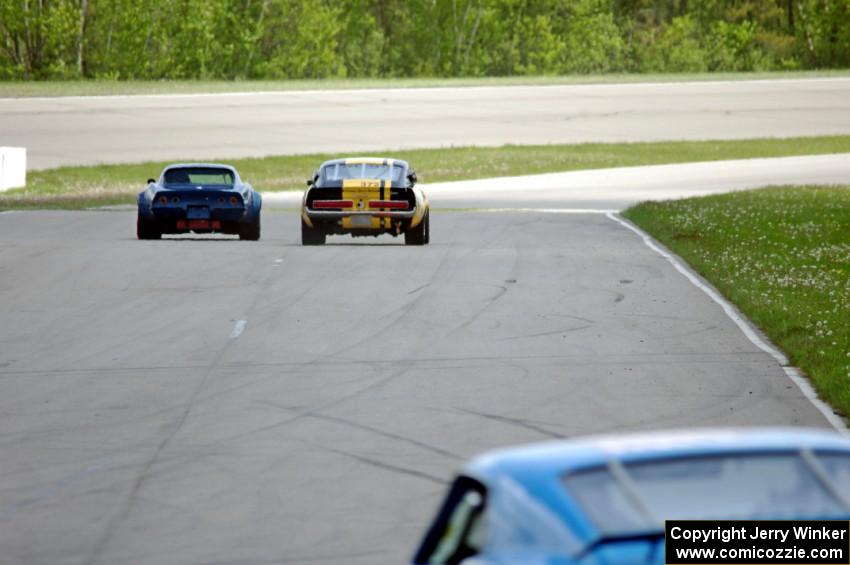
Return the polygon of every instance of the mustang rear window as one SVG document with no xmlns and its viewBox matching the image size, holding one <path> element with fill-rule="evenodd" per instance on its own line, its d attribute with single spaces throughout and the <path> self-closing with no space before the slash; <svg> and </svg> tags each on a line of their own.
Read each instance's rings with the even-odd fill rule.
<svg viewBox="0 0 850 565">
<path fill-rule="evenodd" d="M 624 464 L 619 475 L 607 467 L 574 473 L 563 478 L 565 485 L 587 515 L 606 536 L 638 532 L 672 519 L 794 519 L 836 517 L 846 517 L 850 510 L 832 495 L 810 463 L 797 453 L 777 453 L 773 454 L 739 454 L 688 458 Z M 824 461 L 819 457 L 820 465 L 829 467 L 829 473 L 834 476 L 842 474 L 837 463 Z M 846 466 L 846 457 L 842 462 Z"/>
<path fill-rule="evenodd" d="M 165 183 L 175 185 L 182 184 L 201 185 L 232 186 L 234 183 L 234 178 L 232 172 L 227 169 L 203 167 L 170 168 L 165 174 Z"/>
<path fill-rule="evenodd" d="M 336 181 L 348 179 L 365 179 L 390 180 L 393 182 L 400 182 L 403 171 L 403 167 L 396 165 L 370 164 L 363 163 L 353 164 L 337 163 L 324 167 L 323 172 L 325 179 L 331 181 Z"/>
</svg>

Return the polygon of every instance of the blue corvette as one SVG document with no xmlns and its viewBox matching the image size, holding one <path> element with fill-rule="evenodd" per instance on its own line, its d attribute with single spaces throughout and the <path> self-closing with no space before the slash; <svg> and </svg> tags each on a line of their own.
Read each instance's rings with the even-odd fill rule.
<svg viewBox="0 0 850 565">
<path fill-rule="evenodd" d="M 159 180 L 149 179 L 147 188 L 138 195 L 137 238 L 142 239 L 160 239 L 163 234 L 194 233 L 216 233 L 239 234 L 240 239 L 256 240 L 260 238 L 261 195 L 248 184 L 242 181 L 235 168 L 227 165 L 211 164 L 175 164 L 164 168 Z"/>
<path fill-rule="evenodd" d="M 850 520 L 850 440 L 831 432 L 795 429 L 754 429 L 635 434 L 555 442 L 492 452 L 475 459 L 455 481 L 413 559 L 416 564 L 622 564 L 664 564 L 664 519 L 825 519 Z"/>
</svg>

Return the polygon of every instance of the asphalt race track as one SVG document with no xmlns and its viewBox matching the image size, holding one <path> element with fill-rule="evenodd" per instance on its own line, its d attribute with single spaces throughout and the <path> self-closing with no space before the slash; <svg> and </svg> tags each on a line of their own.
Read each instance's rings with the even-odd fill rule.
<svg viewBox="0 0 850 565">
<path fill-rule="evenodd" d="M 258 243 L 186 238 L 141 243 L 134 238 L 132 212 L 38 213 L 0 214 L 0 448 L 3 472 L 0 493 L 0 549 L 10 563 L 399 563 L 408 558 L 449 477 L 465 459 L 490 447 L 597 432 L 692 426 L 775 424 L 828 425 L 771 357 L 756 349 L 709 299 L 630 232 L 601 214 L 484 213 L 446 212 L 434 215 L 431 246 L 411 249 L 388 237 L 376 240 L 331 239 L 328 247 L 301 248 L 296 213 L 266 213 L 264 238 Z"/>
<path fill-rule="evenodd" d="M 850 130 L 850 78 L 821 79 L 519 87 L 440 88 L 400 90 L 369 90 L 260 93 L 252 94 L 0 99 L 0 144 L 27 147 L 31 170 L 52 166 L 176 159 L 206 159 L 333 151 L 374 151 L 403 148 L 601 141 L 657 141 L 661 140 L 778 137 L 845 134 Z"/>
<path fill-rule="evenodd" d="M 734 189 L 784 179 L 800 182 L 848 182 L 847 155 L 577 173 L 429 187 L 435 210 L 429 247 L 405 247 L 399 239 L 331 237 L 325 247 L 301 247 L 297 213 L 267 209 L 260 242 L 243 242 L 223 236 L 136 241 L 134 211 L 0 213 L 0 563 L 49 564 L 261 565 L 276 563 L 398 564 L 408 560 L 450 477 L 467 458 L 493 447 L 600 432 L 705 426 L 756 425 L 830 426 L 773 358 L 756 347 L 709 297 L 623 226 L 596 210 L 619 208 L 634 200 Z M 793 88 L 840 109 L 832 116 L 823 108 L 818 127 L 849 133 L 848 98 L 819 91 L 850 86 L 838 81 L 803 81 Z M 122 159 L 121 152 L 99 154 L 81 145 L 51 159 Z M 49 142 L 46 122 L 35 122 L 35 138 Z M 813 133 L 815 121 L 800 120 L 797 130 Z M 111 120 L 134 122 L 118 109 Z M 297 195 L 278 200 L 285 208 Z"/>
</svg>

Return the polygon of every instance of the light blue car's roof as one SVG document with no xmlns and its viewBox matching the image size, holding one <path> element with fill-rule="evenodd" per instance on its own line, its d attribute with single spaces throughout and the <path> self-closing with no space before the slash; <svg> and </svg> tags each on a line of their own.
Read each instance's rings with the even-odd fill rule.
<svg viewBox="0 0 850 565">
<path fill-rule="evenodd" d="M 850 440 L 834 431 L 802 428 L 736 429 L 731 428 L 668 432 L 653 432 L 629 434 L 592 436 L 579 439 L 548 442 L 492 451 L 475 458 L 467 467 L 468 474 L 484 481 L 503 475 L 524 478 L 564 475 L 579 469 L 601 465 L 613 459 L 625 462 L 727 453 L 787 451 L 801 449 L 850 451 Z"/>
<path fill-rule="evenodd" d="M 479 481 L 487 487 L 493 503 L 498 506 L 505 496 L 522 491 L 521 499 L 536 501 L 536 516 L 550 515 L 549 523 L 560 522 L 570 530 L 561 532 L 558 544 L 575 548 L 597 539 L 600 533 L 569 493 L 562 479 L 571 472 L 604 465 L 614 459 L 623 463 L 726 454 L 762 454 L 806 450 L 850 453 L 850 439 L 832 431 L 794 428 L 750 429 L 724 429 L 644 433 L 602 436 L 543 443 L 492 451 L 474 459 L 464 470 L 463 474 Z M 526 517 L 521 520 L 527 524 L 538 519 Z M 516 520 L 515 516 L 505 516 L 506 520 Z M 509 525 L 504 534 L 511 532 Z M 517 521 L 516 528 L 523 527 Z"/>
</svg>

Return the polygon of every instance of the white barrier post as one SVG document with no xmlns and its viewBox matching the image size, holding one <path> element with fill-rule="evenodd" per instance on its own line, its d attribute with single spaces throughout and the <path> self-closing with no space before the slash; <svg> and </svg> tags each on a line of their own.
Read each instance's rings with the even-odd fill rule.
<svg viewBox="0 0 850 565">
<path fill-rule="evenodd" d="M 12 188 L 24 187 L 26 183 L 26 148 L 20 147 L 0 147 L 0 191 L 4 191 Z"/>
</svg>

